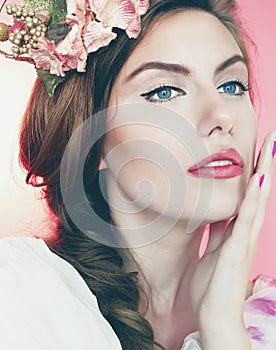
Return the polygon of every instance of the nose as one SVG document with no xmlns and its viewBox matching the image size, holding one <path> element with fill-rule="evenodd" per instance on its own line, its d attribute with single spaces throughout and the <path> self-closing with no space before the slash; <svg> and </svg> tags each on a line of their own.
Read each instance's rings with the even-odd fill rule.
<svg viewBox="0 0 276 350">
<path fill-rule="evenodd" d="M 201 109 L 200 116 L 198 124 L 198 132 L 202 137 L 206 136 L 210 136 L 212 134 L 219 134 L 223 135 L 228 134 L 232 134 L 235 132 L 236 120 L 236 114 L 234 109 L 230 107 L 232 103 L 227 103 L 223 97 L 217 92 L 212 96 L 209 94 L 204 96 L 201 105 Z"/>
</svg>

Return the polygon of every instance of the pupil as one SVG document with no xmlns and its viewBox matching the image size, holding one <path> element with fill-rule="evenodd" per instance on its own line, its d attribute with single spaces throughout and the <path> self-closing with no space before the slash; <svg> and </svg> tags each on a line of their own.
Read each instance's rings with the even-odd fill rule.
<svg viewBox="0 0 276 350">
<path fill-rule="evenodd" d="M 167 99 L 171 97 L 171 90 L 169 89 L 164 89 L 162 90 L 157 93 L 158 97 L 158 98 L 163 99 Z"/>
</svg>

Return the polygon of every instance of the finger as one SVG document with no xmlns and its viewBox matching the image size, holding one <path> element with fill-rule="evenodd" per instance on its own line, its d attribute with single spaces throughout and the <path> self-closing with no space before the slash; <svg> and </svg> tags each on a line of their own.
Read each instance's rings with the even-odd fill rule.
<svg viewBox="0 0 276 350">
<path fill-rule="evenodd" d="M 257 210 L 250 238 L 250 244 L 249 248 L 252 255 L 254 255 L 256 248 L 260 231 L 264 221 L 271 190 L 272 182 L 273 162 L 272 151 L 274 147 L 274 142 L 276 139 L 276 133 L 270 133 L 266 138 L 263 145 L 261 150 L 257 167 L 258 172 L 265 174 L 264 180 L 261 191 Z"/>
<path fill-rule="evenodd" d="M 260 225 L 262 224 L 270 194 L 271 188 L 272 182 L 271 184 L 272 179 L 273 163 L 272 151 L 274 146 L 274 142 L 276 139 L 276 131 L 267 135 L 264 142 L 258 158 L 258 162 L 256 166 L 257 172 L 265 175 L 260 196 L 260 200 L 258 208 L 258 212 L 254 224 L 254 231 L 258 231 L 258 227 L 260 230 Z"/>
<path fill-rule="evenodd" d="M 229 221 L 229 222 L 226 229 L 225 236 L 225 241 L 232 233 L 232 231 L 234 227 L 235 223 L 237 219 L 238 215 L 235 216 L 235 217 L 230 220 Z"/>
<path fill-rule="evenodd" d="M 237 261 L 237 262 L 246 258 L 248 250 L 249 240 L 252 231 L 252 227 L 254 223 L 256 214 L 258 207 L 261 188 L 259 185 L 260 181 L 261 174 L 254 174 L 251 178 L 248 185 L 245 196 L 241 205 L 240 210 L 238 216 L 233 224 L 232 232 L 229 236 L 227 240 L 228 244 L 224 246 L 227 254 L 235 254 L 231 257 Z M 228 232 L 231 228 L 230 225 Z M 229 244 L 230 246 L 231 249 L 229 249 Z"/>
<path fill-rule="evenodd" d="M 255 167 L 256 173 L 263 173 L 263 171 L 266 167 L 267 161 L 269 161 L 269 163 L 272 167 L 272 159 L 273 161 L 272 153 L 274 141 L 276 140 L 276 131 L 273 131 L 266 135 L 265 139 L 263 143 L 257 159 L 256 165 Z"/>
</svg>

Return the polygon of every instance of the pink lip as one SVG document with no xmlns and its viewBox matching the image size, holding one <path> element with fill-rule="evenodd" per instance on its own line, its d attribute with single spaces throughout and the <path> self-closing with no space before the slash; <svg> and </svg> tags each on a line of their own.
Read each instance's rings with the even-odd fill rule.
<svg viewBox="0 0 276 350">
<path fill-rule="evenodd" d="M 192 176 L 200 177 L 213 178 L 230 178 L 238 176 L 242 174 L 243 170 L 244 162 L 241 156 L 234 148 L 230 148 L 211 155 L 202 160 L 198 163 L 189 168 L 188 171 Z M 218 161 L 219 160 L 228 160 L 232 162 L 232 165 L 219 166 L 203 167 L 206 165 L 214 161 Z"/>
</svg>

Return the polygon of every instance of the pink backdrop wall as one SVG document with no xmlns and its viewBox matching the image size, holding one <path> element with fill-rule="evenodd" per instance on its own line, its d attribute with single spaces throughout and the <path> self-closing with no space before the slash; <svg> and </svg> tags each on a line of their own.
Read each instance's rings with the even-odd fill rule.
<svg viewBox="0 0 276 350">
<path fill-rule="evenodd" d="M 35 75 L 33 67 L 25 63 L 13 62 L 0 58 L 0 100 L 1 104 L 0 153 L 1 174 L 0 189 L 1 200 L 0 221 L 0 236 L 10 235 L 35 234 L 42 235 L 46 234 L 49 225 L 45 219 L 45 210 L 39 198 L 39 192 L 24 184 L 24 174 L 19 168 L 17 160 L 18 150 L 17 138 L 20 121 Z M 240 0 L 241 12 L 247 24 L 248 30 L 258 47 L 258 53 L 254 58 L 257 65 L 256 73 L 261 97 L 258 150 L 261 144 L 265 134 L 276 127 L 276 103 L 274 83 L 276 76 L 276 28 L 275 19 L 276 5 L 274 0 L 266 0 L 265 2 L 257 0 Z M 275 167 L 271 197 L 267 212 L 266 220 L 261 233 L 258 247 L 251 275 L 254 276 L 260 273 L 276 276 L 276 165 Z M 0 22 L 5 16 L 3 12 L 0 16 Z"/>
<path fill-rule="evenodd" d="M 272 0 L 261 1 L 257 0 L 239 0 L 242 16 L 246 21 L 249 33 L 257 45 L 258 52 L 255 56 L 255 66 L 257 66 L 256 73 L 261 99 L 259 126 L 259 136 L 258 145 L 260 145 L 266 133 L 276 128 L 276 101 L 273 81 L 276 76 L 276 26 L 275 19 L 276 3 Z M 276 276 L 276 166 L 274 163 L 274 168 L 273 185 L 265 222 L 260 236 L 259 243 L 251 275 L 254 276 L 259 273 L 265 273 L 269 275 Z"/>
</svg>

